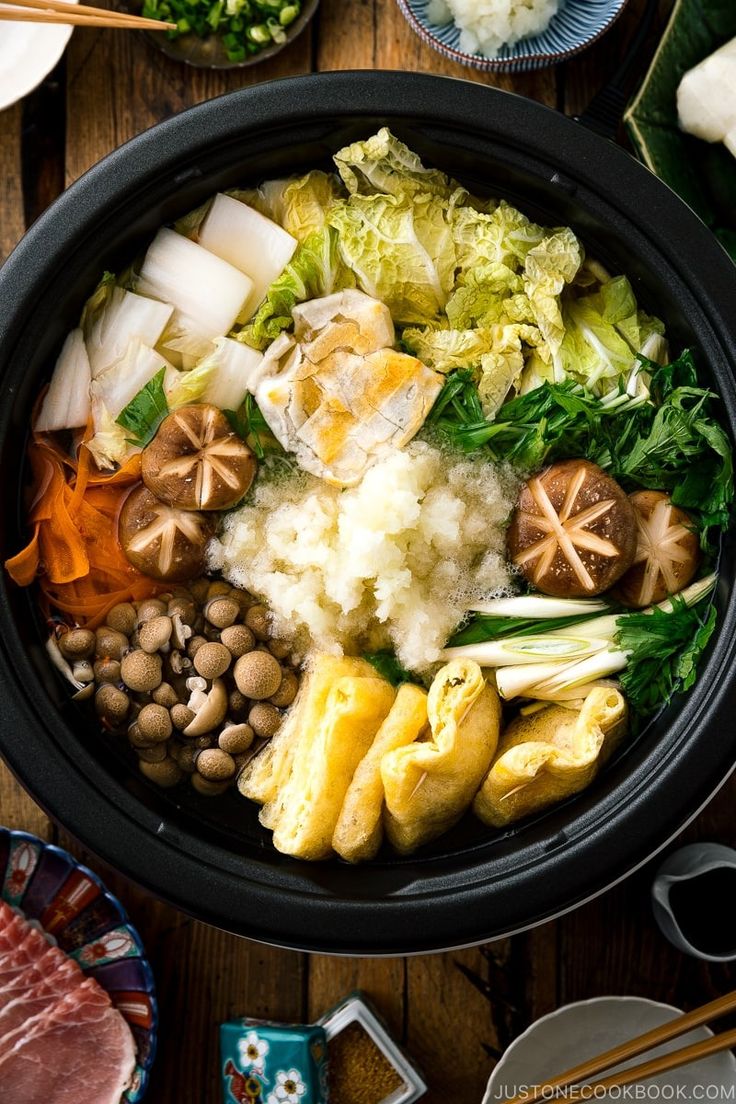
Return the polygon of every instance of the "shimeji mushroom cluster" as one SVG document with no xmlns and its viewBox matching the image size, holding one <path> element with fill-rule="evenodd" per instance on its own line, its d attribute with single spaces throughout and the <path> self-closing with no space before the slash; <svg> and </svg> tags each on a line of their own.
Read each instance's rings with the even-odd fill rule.
<svg viewBox="0 0 736 1104">
<path fill-rule="evenodd" d="M 141 773 L 162 787 L 175 786 L 188 775 L 195 790 L 204 795 L 221 794 L 235 779 L 239 770 L 278 730 L 285 710 L 296 697 L 300 677 L 288 661 L 289 645 L 271 638 L 269 611 L 249 594 L 226 583 L 203 578 L 141 602 L 118 604 L 110 610 L 104 625 L 95 631 L 79 628 L 67 631 L 58 639 L 59 660 L 69 665 L 69 673 L 85 687 L 80 696 L 94 695 L 97 714 L 106 728 L 126 735 L 138 757 Z"/>
</svg>

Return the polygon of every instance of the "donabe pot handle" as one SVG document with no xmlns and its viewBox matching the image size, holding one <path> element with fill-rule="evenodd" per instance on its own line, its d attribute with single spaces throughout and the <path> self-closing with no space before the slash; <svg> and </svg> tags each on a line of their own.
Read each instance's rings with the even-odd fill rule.
<svg viewBox="0 0 736 1104">
<path fill-rule="evenodd" d="M 638 80 L 632 81 L 632 71 L 637 70 L 641 54 L 647 44 L 649 32 L 658 10 L 658 0 L 647 0 L 647 5 L 640 21 L 639 26 L 629 46 L 624 59 L 609 83 L 599 91 L 582 114 L 574 117 L 576 121 L 595 133 L 612 140 L 616 140 L 625 108 Z"/>
</svg>

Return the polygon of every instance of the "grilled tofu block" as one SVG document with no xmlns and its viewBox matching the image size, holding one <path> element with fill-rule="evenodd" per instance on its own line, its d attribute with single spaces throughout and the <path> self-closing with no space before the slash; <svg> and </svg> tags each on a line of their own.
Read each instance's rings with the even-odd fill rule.
<svg viewBox="0 0 736 1104">
<path fill-rule="evenodd" d="M 295 331 L 293 339 L 283 334 L 268 350 L 252 387 L 259 406 L 274 435 L 287 450 L 294 452 L 301 467 L 334 485 L 349 486 L 358 483 L 368 468 L 389 450 L 405 446 L 421 428 L 442 386 L 443 378 L 418 359 L 390 348 L 395 336 L 389 313 L 385 305 L 353 288 L 294 309 Z"/>
</svg>

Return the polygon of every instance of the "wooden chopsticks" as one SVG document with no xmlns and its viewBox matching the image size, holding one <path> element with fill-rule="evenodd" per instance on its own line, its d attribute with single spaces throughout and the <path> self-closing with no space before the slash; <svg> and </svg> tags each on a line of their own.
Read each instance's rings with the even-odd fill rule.
<svg viewBox="0 0 736 1104">
<path fill-rule="evenodd" d="M 34 22 L 83 26 L 159 30 L 176 29 L 175 24 L 133 15 L 129 13 L 70 3 L 65 0 L 9 0 L 0 3 L 0 21 Z"/>
<path fill-rule="evenodd" d="M 566 1090 L 566 1098 L 573 1096 L 581 1100 L 599 1098 L 604 1091 L 642 1081 L 736 1046 L 736 1030 L 732 1030 L 653 1059 L 593 1083 L 579 1084 L 615 1066 L 633 1059 L 687 1033 L 691 1030 L 736 1010 L 736 990 L 706 1004 L 587 1061 L 528 1091 L 505 1102 L 505 1104 L 531 1104 L 543 1097 L 546 1102 L 558 1095 L 556 1091 Z M 579 1086 L 572 1095 L 568 1090 L 574 1085 Z"/>
</svg>

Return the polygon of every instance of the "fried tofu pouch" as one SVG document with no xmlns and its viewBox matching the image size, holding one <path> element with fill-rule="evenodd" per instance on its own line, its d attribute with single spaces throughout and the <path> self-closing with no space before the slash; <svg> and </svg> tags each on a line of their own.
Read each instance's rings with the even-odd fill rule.
<svg viewBox="0 0 736 1104">
<path fill-rule="evenodd" d="M 479 665 L 472 660 L 456 659 L 444 666 L 435 677 L 429 691 L 427 703 L 430 731 L 429 738 L 387 753 L 380 764 L 386 804 L 384 826 L 390 843 L 401 853 L 407 854 L 448 830 L 466 811 L 488 770 L 498 742 L 501 720 L 501 707 L 497 692 L 486 683 Z"/>
<path fill-rule="evenodd" d="M 332 843 L 333 849 L 346 861 L 356 863 L 373 859 L 379 851 L 383 838 L 383 824 L 384 788 L 381 773 L 381 763 L 385 754 L 415 742 L 428 728 L 427 692 L 414 684 L 403 684 L 398 690 L 394 703 L 364 757 L 357 767 L 347 791 L 334 833 Z"/>
<path fill-rule="evenodd" d="M 332 854 L 332 839 L 345 796 L 357 767 L 368 750 L 394 702 L 395 690 L 387 681 L 376 676 L 373 668 L 373 677 L 343 676 L 334 681 L 327 694 L 321 714 L 311 728 L 301 728 L 299 741 L 294 751 L 289 779 L 279 795 L 278 806 L 273 822 L 273 842 L 278 851 L 307 860 L 326 859 Z"/>
<path fill-rule="evenodd" d="M 272 805 L 277 801 L 279 792 L 289 777 L 296 747 L 302 734 L 312 732 L 316 727 L 323 712 L 328 693 L 335 681 L 344 676 L 375 676 L 375 670 L 366 660 L 318 653 L 311 660 L 302 678 L 298 694 L 278 732 L 245 767 L 238 778 L 238 789 L 243 796 L 268 808 L 261 815 L 262 822 L 268 827 Z"/>
<path fill-rule="evenodd" d="M 528 716 L 520 716 L 511 722 L 502 736 L 494 762 L 474 801 L 473 811 L 486 823 L 495 827 L 501 827 L 540 811 L 586 788 L 626 732 L 628 711 L 624 697 L 617 689 L 598 687 L 590 691 L 579 712 L 554 704 Z"/>
</svg>

